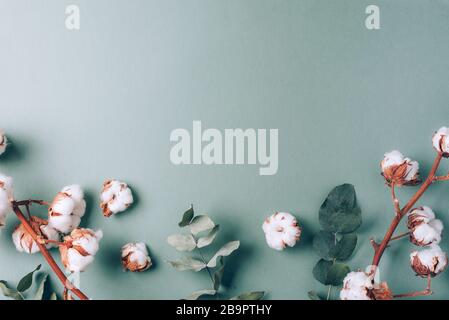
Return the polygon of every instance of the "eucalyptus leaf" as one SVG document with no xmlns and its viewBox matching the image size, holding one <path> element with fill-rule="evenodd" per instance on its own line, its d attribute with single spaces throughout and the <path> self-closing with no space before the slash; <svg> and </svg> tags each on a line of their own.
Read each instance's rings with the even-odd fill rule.
<svg viewBox="0 0 449 320">
<path fill-rule="evenodd" d="M 187 297 L 186 296 L 185 300 L 196 300 L 202 296 L 207 295 L 208 295 L 212 296 L 216 294 L 216 291 L 214 290 L 208 289 L 204 289 L 206 290 L 202 290 L 196 291 L 191 294 Z"/>
<path fill-rule="evenodd" d="M 196 248 L 196 244 L 195 240 L 191 234 L 186 235 L 180 234 L 176 234 L 168 237 L 167 240 L 168 244 L 174 247 L 176 250 L 181 251 L 191 251 L 195 249 Z"/>
<path fill-rule="evenodd" d="M 359 228 L 362 222 L 361 211 L 356 201 L 356 193 L 353 185 L 349 184 L 344 184 L 334 188 L 329 194 L 321 206 L 319 212 L 319 221 L 324 230 L 333 232 L 346 233 L 350 233 Z"/>
<path fill-rule="evenodd" d="M 33 282 L 33 276 L 36 271 L 40 270 L 41 266 L 42 265 L 38 265 L 36 268 L 36 269 L 29 273 L 20 280 L 17 286 L 17 291 L 22 292 L 23 292 L 27 290 L 32 286 Z"/>
<path fill-rule="evenodd" d="M 321 258 L 329 260 L 334 258 L 335 249 L 336 245 L 336 237 L 334 233 L 333 232 L 321 230 L 315 236 L 313 240 L 313 246 L 315 250 Z"/>
<path fill-rule="evenodd" d="M 309 299 L 312 300 L 322 300 L 322 298 L 316 293 L 318 292 L 313 291 L 309 291 L 308 294 Z"/>
<path fill-rule="evenodd" d="M 314 278 L 320 282 L 325 285 L 329 285 L 328 280 L 328 274 L 330 269 L 333 264 L 333 262 L 322 259 L 320 259 L 317 263 L 313 269 L 313 274 Z"/>
<path fill-rule="evenodd" d="M 331 254 L 336 260 L 340 261 L 344 261 L 348 259 L 352 254 L 357 244 L 357 235 L 353 233 L 349 234 L 346 234 L 342 235 L 341 239 L 337 241 L 337 243 L 334 248 Z"/>
<path fill-rule="evenodd" d="M 215 225 L 208 235 L 203 237 L 199 238 L 197 242 L 197 246 L 198 248 L 202 248 L 207 246 L 211 244 L 214 240 L 219 230 L 219 225 Z"/>
<path fill-rule="evenodd" d="M 185 257 L 181 259 L 174 261 L 168 261 L 176 270 L 180 271 L 193 270 L 193 271 L 197 272 L 205 268 L 206 264 L 201 261 L 189 257 Z"/>
<path fill-rule="evenodd" d="M 195 235 L 201 232 L 212 229 L 215 225 L 214 223 L 208 216 L 204 215 L 201 215 L 194 217 L 190 224 L 189 223 L 190 232 Z"/>
<path fill-rule="evenodd" d="M 212 268 L 216 267 L 218 258 L 221 257 L 229 256 L 232 252 L 239 248 L 240 244 L 240 241 L 231 241 L 223 246 L 222 248 L 218 250 L 216 254 L 211 258 L 207 265 L 207 266 Z"/>
<path fill-rule="evenodd" d="M 261 300 L 263 297 L 265 293 L 266 292 L 260 291 L 254 291 L 256 292 L 252 292 L 244 293 L 230 299 L 231 300 Z"/>
<path fill-rule="evenodd" d="M 346 265 L 342 263 L 336 262 L 330 267 L 330 268 L 327 275 L 327 284 L 329 285 L 338 286 L 342 285 L 343 281 L 343 280 L 350 271 L 350 268 Z"/>
<path fill-rule="evenodd" d="M 40 283 L 35 295 L 34 300 L 43 300 L 45 287 L 45 284 L 47 280 L 48 276 L 49 275 L 45 274 Z"/>
<path fill-rule="evenodd" d="M 22 295 L 17 290 L 9 288 L 6 281 L 1 280 L 0 283 L 0 289 L 1 289 L 4 296 L 16 300 L 24 300 Z"/>
<path fill-rule="evenodd" d="M 182 219 L 178 224 L 179 227 L 184 227 L 190 224 L 191 221 L 194 216 L 194 210 L 192 205 L 183 215 Z"/>
</svg>

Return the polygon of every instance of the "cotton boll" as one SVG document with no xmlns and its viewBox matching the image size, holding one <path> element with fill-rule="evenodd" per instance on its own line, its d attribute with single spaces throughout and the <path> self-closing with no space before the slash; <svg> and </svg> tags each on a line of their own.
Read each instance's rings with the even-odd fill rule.
<svg viewBox="0 0 449 320">
<path fill-rule="evenodd" d="M 383 175 L 388 185 L 393 184 L 397 186 L 408 185 L 416 185 L 419 181 L 419 166 L 418 162 L 412 160 L 404 157 L 402 153 L 394 149 L 393 151 L 385 153 L 384 158 L 381 162 L 382 175 Z"/>
<path fill-rule="evenodd" d="M 442 127 L 433 135 L 432 142 L 434 148 L 445 157 L 449 157 L 449 138 L 448 140 L 449 132 L 449 128 L 445 127 Z"/>
<path fill-rule="evenodd" d="M 429 222 L 430 223 L 425 223 L 421 224 L 414 228 L 410 235 L 410 239 L 413 244 L 420 246 L 427 246 L 432 244 L 436 244 L 440 243 L 441 239 L 441 233 L 443 229 L 442 221 L 436 219 Z"/>
<path fill-rule="evenodd" d="M 12 235 L 13 242 L 17 250 L 24 253 L 33 254 L 39 251 L 39 247 L 28 232 L 23 224 L 19 224 L 16 228 Z M 48 222 L 38 217 L 33 216 L 31 219 L 30 224 L 35 232 L 42 235 L 45 240 L 59 241 L 59 233 L 55 229 L 48 225 Z M 48 244 L 45 246 L 49 249 L 55 246 L 54 244 Z"/>
<path fill-rule="evenodd" d="M 6 215 L 12 211 L 11 201 L 14 200 L 13 195 L 13 180 L 12 178 L 0 173 L 0 229 L 2 229 L 6 222 Z"/>
<path fill-rule="evenodd" d="M 423 223 L 428 223 L 432 220 L 435 219 L 435 215 L 433 211 L 430 207 L 426 206 L 423 206 L 423 207 L 412 209 L 410 213 L 408 214 L 408 218 L 407 225 L 409 229 L 412 229 L 419 225 Z"/>
<path fill-rule="evenodd" d="M 71 272 L 83 272 L 94 260 L 94 258 L 99 249 L 99 242 L 102 238 L 103 234 L 101 230 L 96 232 L 90 229 L 77 228 L 72 231 L 71 234 L 64 238 L 64 243 L 59 248 L 62 262 L 66 269 Z"/>
<path fill-rule="evenodd" d="M 103 189 L 100 197 L 101 201 L 100 207 L 102 208 L 104 216 L 108 217 L 114 214 L 125 211 L 133 202 L 133 198 L 131 190 L 126 183 L 115 180 L 106 180 L 103 185 Z"/>
<path fill-rule="evenodd" d="M 411 267 L 417 274 L 422 277 L 432 276 L 433 277 L 442 272 L 446 268 L 448 260 L 447 261 L 447 256 L 441 249 L 438 245 L 433 245 L 428 248 L 420 251 L 415 251 L 411 253 L 410 258 Z"/>
<path fill-rule="evenodd" d="M 149 257 L 147 249 L 145 243 L 128 243 L 122 247 L 122 264 L 125 270 L 129 270 L 132 272 L 142 272 L 150 268 L 152 264 L 151 258 Z"/>
<path fill-rule="evenodd" d="M 355 271 L 347 274 L 343 281 L 343 287 L 340 292 L 340 300 L 371 300 L 370 292 L 374 287 L 372 277 L 361 271 Z"/>
<path fill-rule="evenodd" d="M 86 203 L 84 199 L 84 193 L 79 185 L 71 185 L 63 188 L 54 199 L 49 209 L 49 222 L 55 229 L 63 233 L 70 233 L 71 231 L 79 226 L 82 217 L 84 216 L 86 208 Z"/>
<path fill-rule="evenodd" d="M 4 153 L 6 149 L 8 142 L 8 140 L 3 130 L 0 129 L 0 155 Z"/>
<path fill-rule="evenodd" d="M 295 217 L 289 213 L 283 212 L 277 212 L 271 216 L 266 219 L 263 224 L 262 228 L 265 234 L 266 240 L 268 246 L 275 250 L 282 251 L 287 245 L 293 247 L 300 238 L 301 230 Z"/>
</svg>

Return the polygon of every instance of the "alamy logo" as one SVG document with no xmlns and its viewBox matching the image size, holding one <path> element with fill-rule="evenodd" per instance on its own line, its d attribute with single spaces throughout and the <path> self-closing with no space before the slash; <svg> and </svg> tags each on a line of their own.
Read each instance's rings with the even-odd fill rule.
<svg viewBox="0 0 449 320">
<path fill-rule="evenodd" d="M 176 142 L 170 152 L 170 160 L 174 165 L 189 164 L 221 165 L 223 164 L 230 165 L 235 164 L 239 165 L 248 164 L 253 165 L 260 164 L 259 175 L 276 175 L 278 168 L 278 129 L 269 129 L 269 137 L 267 137 L 267 129 L 225 129 L 223 134 L 219 129 L 209 128 L 203 131 L 202 125 L 201 121 L 193 121 L 192 136 L 187 129 L 179 128 L 172 131 L 170 137 L 170 142 Z"/>
<path fill-rule="evenodd" d="M 65 25 L 68 30 L 80 30 L 80 10 L 78 6 L 76 5 L 68 5 L 65 10 L 66 17 L 65 21 Z"/>
</svg>

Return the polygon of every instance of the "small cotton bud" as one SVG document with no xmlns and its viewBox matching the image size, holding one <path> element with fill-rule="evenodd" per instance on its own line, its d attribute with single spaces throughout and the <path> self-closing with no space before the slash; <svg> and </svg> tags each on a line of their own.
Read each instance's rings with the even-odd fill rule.
<svg viewBox="0 0 449 320">
<path fill-rule="evenodd" d="M 428 223 L 432 220 L 435 219 L 435 215 L 433 211 L 430 207 L 426 206 L 421 207 L 417 208 L 410 210 L 412 211 L 408 214 L 407 227 L 411 230 L 415 228 L 415 227 L 423 223 Z"/>
<path fill-rule="evenodd" d="M 411 231 L 410 236 L 410 241 L 414 244 L 420 246 L 426 246 L 434 244 L 439 244 L 441 240 L 441 235 L 443 228 L 443 223 L 439 219 L 435 219 L 427 223 L 423 223 L 417 226 Z"/>
<path fill-rule="evenodd" d="M 416 274 L 422 277 L 432 276 L 433 277 L 442 272 L 446 268 L 448 260 L 447 261 L 447 256 L 441 249 L 438 245 L 434 245 L 426 249 L 419 251 L 415 251 L 411 253 L 410 257 L 410 261 L 412 269 L 416 272 Z"/>
<path fill-rule="evenodd" d="M 14 200 L 13 193 L 13 179 L 10 177 L 3 175 L 5 174 L 0 173 L 0 230 L 4 227 L 6 220 L 6 215 L 12 211 L 11 201 Z"/>
<path fill-rule="evenodd" d="M 106 180 L 103 185 L 103 189 L 101 195 L 101 202 L 100 207 L 102 208 L 104 216 L 106 217 L 125 211 L 133 202 L 133 196 L 131 190 L 126 183 L 115 180 Z"/>
<path fill-rule="evenodd" d="M 449 138 L 448 140 L 449 132 L 449 128 L 445 127 L 442 127 L 433 135 L 432 142 L 434 148 L 445 157 L 449 157 Z"/>
<path fill-rule="evenodd" d="M 33 254 L 39 251 L 39 247 L 34 240 L 23 224 L 19 224 L 16 228 L 12 235 L 13 242 L 17 250 L 24 253 Z M 45 240 L 59 241 L 59 234 L 56 230 L 49 226 L 47 221 L 38 217 L 32 215 L 30 222 L 30 224 L 33 229 L 39 235 Z M 56 246 L 52 243 L 45 245 L 49 249 Z"/>
<path fill-rule="evenodd" d="M 86 203 L 84 199 L 84 193 L 79 185 L 71 185 L 65 187 L 57 194 L 49 208 L 49 222 L 51 226 L 60 232 L 66 234 L 71 232 L 71 231 L 79 226 L 82 217 L 84 216 L 86 208 Z"/>
<path fill-rule="evenodd" d="M 8 140 L 3 130 L 0 129 L 0 155 L 4 153 L 6 149 L 8 142 Z"/>
<path fill-rule="evenodd" d="M 147 249 L 145 243 L 129 243 L 122 247 L 122 264 L 125 270 L 129 270 L 132 272 L 142 272 L 150 268 L 152 264 L 151 258 L 149 257 Z"/>
<path fill-rule="evenodd" d="M 90 229 L 77 228 L 72 231 L 70 235 L 64 237 L 64 242 L 59 247 L 62 262 L 68 272 L 83 272 L 94 260 L 94 258 L 99 249 L 99 242 L 103 236 L 102 230 L 94 231 Z"/>
<path fill-rule="evenodd" d="M 371 290 L 374 288 L 372 276 L 369 275 L 364 272 L 360 271 L 355 271 L 347 274 L 343 281 L 343 287 L 340 292 L 340 300 L 372 300 L 371 294 Z"/>
<path fill-rule="evenodd" d="M 276 213 L 267 218 L 264 222 L 262 228 L 265 234 L 267 244 L 271 248 L 276 250 L 281 251 L 287 246 L 293 247 L 300 238 L 301 234 L 301 229 L 295 217 L 289 213 L 283 212 L 276 212 Z"/>
<path fill-rule="evenodd" d="M 409 159 L 404 157 L 401 152 L 395 150 L 384 154 L 384 158 L 381 162 L 382 175 L 383 175 L 388 185 L 393 184 L 397 186 L 408 185 L 416 185 L 419 181 L 419 166 L 418 162 Z"/>
</svg>

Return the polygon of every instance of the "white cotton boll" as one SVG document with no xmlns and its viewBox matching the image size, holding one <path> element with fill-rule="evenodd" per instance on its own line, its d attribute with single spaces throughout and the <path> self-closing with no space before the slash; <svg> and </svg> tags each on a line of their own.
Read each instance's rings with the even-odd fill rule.
<svg viewBox="0 0 449 320">
<path fill-rule="evenodd" d="M 141 242 L 139 243 L 129 243 L 122 247 L 122 264 L 125 270 L 129 270 L 132 272 L 142 272 L 150 268 L 152 264 L 151 258 L 150 258 L 145 244 Z"/>
<path fill-rule="evenodd" d="M 9 200 L 13 200 L 14 199 L 13 194 L 13 178 L 0 173 L 0 188 L 4 190 L 7 193 Z"/>
<path fill-rule="evenodd" d="M 448 140 L 449 132 L 449 128 L 445 127 L 442 127 L 433 135 L 432 140 L 433 147 L 440 153 L 442 153 L 444 157 L 448 157 L 449 155 L 449 138 Z"/>
<path fill-rule="evenodd" d="M 65 193 L 72 198 L 75 202 L 79 202 L 84 201 L 84 192 L 81 187 L 81 186 L 76 184 L 74 185 L 70 185 L 65 187 L 60 191 L 63 193 Z"/>
<path fill-rule="evenodd" d="M 421 224 L 414 228 L 410 236 L 411 242 L 419 246 L 427 246 L 432 244 L 436 244 L 440 243 L 441 239 L 441 233 L 443 228 L 442 224 L 440 220 L 433 220 L 430 222 Z"/>
<path fill-rule="evenodd" d="M 19 224 L 16 228 L 12 235 L 12 239 L 15 246 L 18 251 L 30 254 L 35 254 L 33 253 L 39 252 L 39 247 L 28 232 L 23 224 Z M 59 241 L 59 234 L 56 230 L 49 226 L 47 221 L 42 219 L 38 217 L 32 216 L 30 224 L 37 234 L 39 231 L 45 240 Z M 56 246 L 52 243 L 45 245 L 49 249 Z"/>
<path fill-rule="evenodd" d="M 73 272 L 81 272 L 85 270 L 87 266 L 93 262 L 95 256 L 99 249 L 99 242 L 102 238 L 103 234 L 101 230 L 97 231 L 96 232 L 90 229 L 77 228 L 72 231 L 71 234 L 64 238 L 64 243 L 59 248 L 62 262 L 67 270 Z"/>
<path fill-rule="evenodd" d="M 435 219 L 435 214 L 431 208 L 427 206 L 423 206 L 423 207 L 412 209 L 410 213 L 408 214 L 408 218 L 407 225 L 409 229 L 412 229 L 418 225 L 424 223 L 428 223 L 432 220 Z"/>
<path fill-rule="evenodd" d="M 372 277 L 368 275 L 364 272 L 359 271 L 355 271 L 347 274 L 343 281 L 343 287 L 340 293 L 340 300 L 371 300 L 369 295 L 370 291 L 374 288 Z"/>
<path fill-rule="evenodd" d="M 300 238 L 301 230 L 295 217 L 289 213 L 281 212 L 277 212 L 271 216 L 266 219 L 263 224 L 262 228 L 265 234 L 266 240 L 268 246 L 276 250 L 281 251 L 287 246 L 293 247 Z"/>
<path fill-rule="evenodd" d="M 66 269 L 71 272 L 81 272 L 85 271 L 88 266 L 94 261 L 94 257 L 90 255 L 85 256 L 81 254 L 78 250 L 71 248 L 69 250 L 68 248 L 67 259 L 67 265 Z"/>
<path fill-rule="evenodd" d="M 126 183 L 115 180 L 108 180 L 104 182 L 102 191 L 100 197 L 101 202 L 100 207 L 102 208 L 104 216 L 108 217 L 114 214 L 125 211 L 133 202 L 133 198 L 131 190 Z"/>
<path fill-rule="evenodd" d="M 73 210 L 73 215 L 77 216 L 77 217 L 81 218 L 84 216 L 86 209 L 86 203 L 84 199 L 83 198 L 80 202 L 76 203 L 76 204 Z"/>
<path fill-rule="evenodd" d="M 441 249 L 438 245 L 433 245 L 428 248 L 420 251 L 415 251 L 411 253 L 410 258 L 410 262 L 413 269 L 419 276 L 425 277 L 429 276 L 434 276 L 440 273 L 445 270 L 448 261 L 447 256 Z"/>
<path fill-rule="evenodd" d="M 381 166 L 382 170 L 385 170 L 393 166 L 397 166 L 402 164 L 404 162 L 404 158 L 403 154 L 399 151 L 397 150 L 393 150 L 393 151 L 385 153 L 383 161 L 381 162 Z"/>
<path fill-rule="evenodd" d="M 72 215 L 75 207 L 75 201 L 71 198 L 68 196 L 61 193 L 60 192 L 51 205 L 50 210 L 55 214 L 67 216 Z"/>
<path fill-rule="evenodd" d="M 383 175 L 388 185 L 394 184 L 398 186 L 407 185 L 413 185 L 419 182 L 419 163 L 403 156 L 403 154 L 397 150 L 393 150 L 393 151 L 385 153 L 382 161 L 381 162 L 382 175 Z"/>
<path fill-rule="evenodd" d="M 0 129 L 0 155 L 1 155 L 5 152 L 8 142 L 8 140 L 3 130 Z"/>
</svg>

